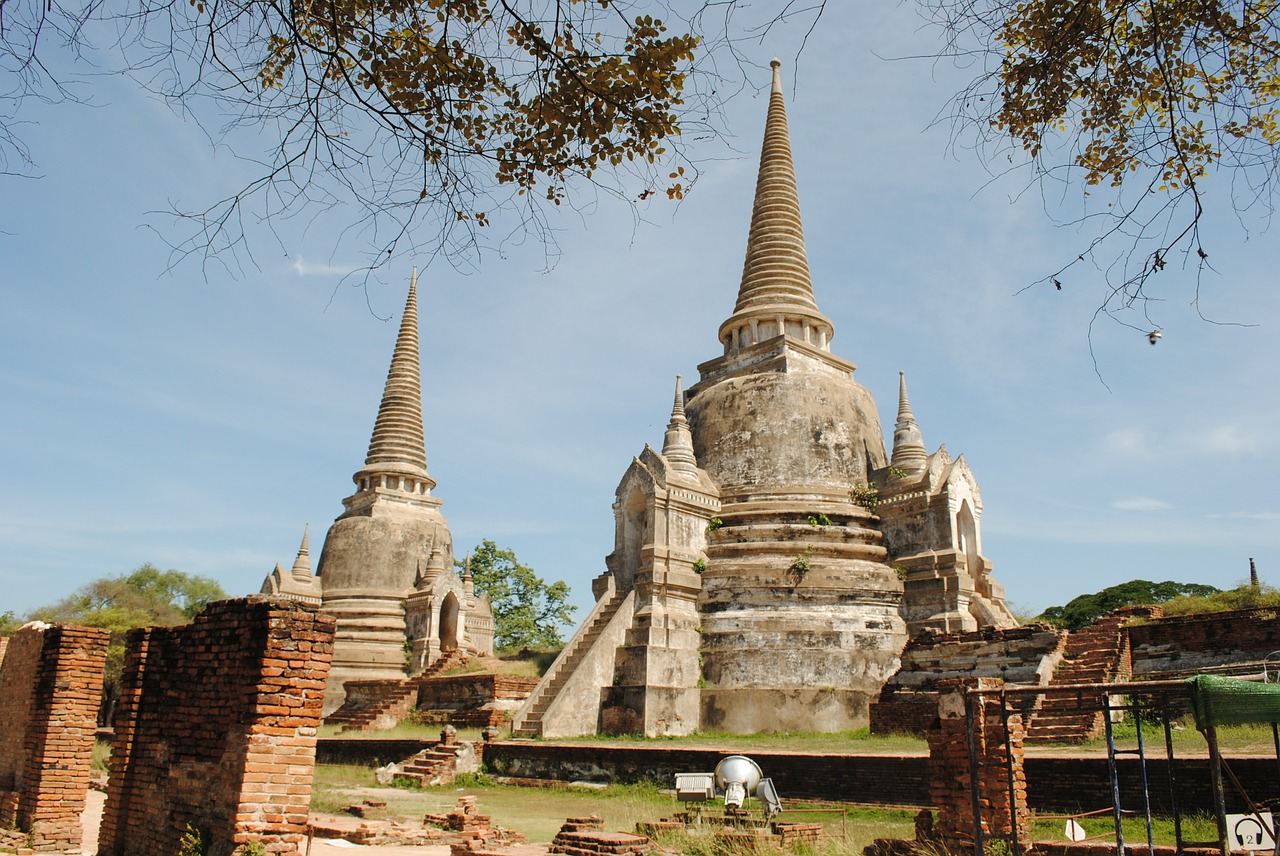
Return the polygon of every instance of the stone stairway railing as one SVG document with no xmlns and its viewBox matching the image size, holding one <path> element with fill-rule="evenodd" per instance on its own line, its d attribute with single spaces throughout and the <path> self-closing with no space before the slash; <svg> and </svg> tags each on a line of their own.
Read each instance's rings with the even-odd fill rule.
<svg viewBox="0 0 1280 856">
<path fill-rule="evenodd" d="M 538 737 L 544 734 L 543 717 L 566 684 L 573 676 L 627 599 L 627 593 L 618 592 L 610 581 L 608 589 L 569 644 L 556 660 L 512 720 L 512 737 Z"/>
</svg>

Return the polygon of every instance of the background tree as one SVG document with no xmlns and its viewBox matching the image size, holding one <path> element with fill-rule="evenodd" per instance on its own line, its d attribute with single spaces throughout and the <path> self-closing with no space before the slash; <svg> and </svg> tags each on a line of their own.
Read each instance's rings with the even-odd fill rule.
<svg viewBox="0 0 1280 856">
<path fill-rule="evenodd" d="M 1199 614 L 1247 609 L 1280 607 L 1280 590 L 1268 585 L 1262 584 L 1256 586 L 1244 583 L 1233 589 L 1198 595 L 1189 594 L 1172 599 L 1164 604 L 1165 615 L 1171 616 Z"/>
<path fill-rule="evenodd" d="M 545 650 L 563 645 L 562 629 L 571 624 L 576 607 L 568 604 L 569 586 L 563 581 L 547 583 L 530 568 L 521 564 L 512 551 L 499 548 L 493 541 L 485 539 L 470 553 L 469 566 L 476 592 L 490 597 L 495 621 L 495 648 L 504 651 L 517 651 L 524 649 Z M 460 560 L 456 564 L 461 572 L 468 564 Z"/>
<path fill-rule="evenodd" d="M 1234 208 L 1243 227 L 1252 209 L 1258 228 L 1265 228 L 1274 207 L 1280 138 L 1280 20 L 1274 0 L 1059 0 L 919 0 L 926 15 L 945 28 L 949 53 L 976 71 L 972 84 L 956 96 L 951 115 L 960 130 L 973 133 L 995 171 L 1004 172 L 1020 150 L 1027 156 L 1048 202 L 1072 184 L 1083 193 L 1078 221 L 1086 235 L 1080 252 L 1039 281 L 1060 290 L 1089 273 L 1078 268 L 1091 264 L 1105 271 L 1108 287 L 1099 310 L 1149 333 L 1159 327 L 1148 317 L 1151 279 L 1171 265 L 1200 273 L 1210 265 L 1202 228 L 1211 177 L 1226 185 L 1214 204 Z"/>
<path fill-rule="evenodd" d="M 33 610 L 27 619 L 56 623 L 60 622 L 107 629 L 110 633 L 104 681 L 103 700 L 99 714 L 99 725 L 107 725 L 119 695 L 119 682 L 122 675 L 125 635 L 129 630 L 140 627 L 178 625 L 187 623 L 208 604 L 228 597 L 220 585 L 210 578 L 192 575 L 176 570 L 162 571 L 147 562 L 129 574 L 101 578 L 87 584 L 66 598 L 52 605 Z"/>
<path fill-rule="evenodd" d="M 18 630 L 25 622 L 17 617 L 13 611 L 6 611 L 0 615 L 0 637 L 10 636 Z"/>
<path fill-rule="evenodd" d="M 1046 621 L 1073 631 L 1081 629 L 1107 613 L 1125 606 L 1166 603 L 1176 598 L 1191 597 L 1201 598 L 1221 592 L 1215 587 L 1208 585 L 1167 581 L 1156 583 L 1145 580 L 1134 580 L 1109 587 L 1095 593 L 1082 595 L 1073 599 L 1064 606 L 1049 607 L 1034 620 Z"/>
</svg>

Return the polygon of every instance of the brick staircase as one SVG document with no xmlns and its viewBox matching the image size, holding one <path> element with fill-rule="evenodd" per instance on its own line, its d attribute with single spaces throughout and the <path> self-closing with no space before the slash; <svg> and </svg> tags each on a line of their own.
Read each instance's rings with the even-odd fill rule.
<svg viewBox="0 0 1280 856">
<path fill-rule="evenodd" d="M 346 703 L 327 718 L 326 723 L 341 724 L 340 734 L 354 731 L 363 732 L 392 728 L 406 717 L 415 709 L 421 682 L 466 662 L 468 658 L 466 652 L 456 649 L 437 659 L 420 675 L 398 681 L 389 681 L 375 690 L 366 692 L 366 697 L 358 707 L 350 703 Z"/>
<path fill-rule="evenodd" d="M 1141 607 L 1128 607 L 1108 613 L 1086 627 L 1069 635 L 1062 660 L 1049 682 L 1049 687 L 1084 684 L 1105 684 L 1129 678 L 1131 668 L 1128 637 L 1124 628 L 1134 618 L 1150 612 Z M 1097 707 L 1098 693 L 1063 693 L 1045 694 L 1038 709 L 1032 714 L 1025 739 L 1027 744 L 1066 743 L 1080 743 L 1102 734 L 1104 727 L 1103 712 L 1099 709 L 1079 709 Z"/>
<path fill-rule="evenodd" d="M 531 696 L 523 718 L 517 719 L 512 732 L 512 737 L 538 737 L 542 735 L 544 714 L 615 615 L 626 598 L 626 593 L 615 591 L 609 595 L 609 602 L 599 611 L 589 627 L 575 635 L 570 645 L 557 659 Z"/>
</svg>

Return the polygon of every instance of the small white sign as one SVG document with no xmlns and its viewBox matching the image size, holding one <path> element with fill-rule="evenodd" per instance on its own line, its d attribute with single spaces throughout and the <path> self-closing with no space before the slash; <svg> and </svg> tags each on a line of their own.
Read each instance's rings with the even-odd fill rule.
<svg viewBox="0 0 1280 856">
<path fill-rule="evenodd" d="M 1087 838 L 1087 834 L 1083 827 L 1074 819 L 1067 819 L 1065 827 L 1065 835 L 1068 840 L 1075 842 L 1083 841 Z"/>
<path fill-rule="evenodd" d="M 1271 851 L 1275 849 L 1274 835 L 1275 823 L 1273 815 L 1253 814 L 1228 814 L 1226 818 L 1229 845 L 1232 850 L 1259 851 Z"/>
</svg>

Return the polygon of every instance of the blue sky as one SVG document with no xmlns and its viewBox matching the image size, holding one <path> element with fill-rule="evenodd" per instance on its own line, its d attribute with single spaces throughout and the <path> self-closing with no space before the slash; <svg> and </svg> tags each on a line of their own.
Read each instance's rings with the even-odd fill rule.
<svg viewBox="0 0 1280 856">
<path fill-rule="evenodd" d="M 0 329 L 0 612 L 47 604 L 92 579 L 150 563 L 215 577 L 233 595 L 255 591 L 276 562 L 290 563 L 308 521 L 314 554 L 364 458 L 412 265 L 419 264 L 427 459 L 459 552 L 490 537 L 547 577 L 567 579 L 583 612 L 612 543 L 612 492 L 634 454 L 661 442 L 676 373 L 693 380 L 697 364 L 717 355 L 716 328 L 731 312 L 741 270 L 772 55 L 783 57 L 792 141 L 817 302 L 837 327 L 832 351 L 856 363 L 891 432 L 898 370 L 904 370 L 927 446 L 965 454 L 983 489 L 983 546 L 1012 602 L 1030 612 L 1133 577 L 1236 585 L 1255 556 L 1265 581 L 1280 582 L 1280 540 L 1277 243 L 1265 229 L 1244 234 L 1225 206 L 1226 181 L 1211 187 L 1208 242 L 1217 271 L 1202 282 L 1201 307 L 1211 317 L 1254 326 L 1219 326 L 1201 321 L 1191 306 L 1195 279 L 1170 265 L 1155 314 L 1165 336 L 1155 348 L 1138 332 L 1106 322 L 1094 327 L 1092 346 L 1109 389 L 1094 374 L 1088 326 L 1106 285 L 1096 270 L 1072 272 L 1061 291 L 1019 289 L 1078 253 L 1088 235 L 1046 216 L 1072 204 L 1077 190 L 1047 202 L 1013 178 L 994 180 L 936 117 L 962 79 L 944 63 L 886 60 L 937 50 L 909 4 L 842 4 L 825 15 L 796 64 L 797 29 L 777 31 L 750 49 L 754 87 L 728 105 L 729 146 L 707 143 L 696 190 L 679 206 L 655 199 L 639 213 L 606 199 L 552 215 L 562 258 L 550 272 L 535 241 L 484 252 L 476 270 L 463 272 L 427 255 L 402 257 L 365 289 L 341 279 L 366 249 L 330 217 L 247 224 L 254 263 L 170 263 L 171 222 L 150 212 L 212 199 L 249 168 L 125 79 L 107 76 L 94 82 L 95 105 L 30 105 L 23 134 L 37 158 L 39 179 L 0 178 L 0 277 L 6 298 Z"/>
</svg>

